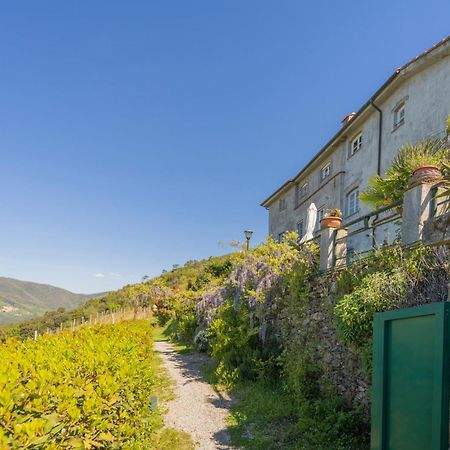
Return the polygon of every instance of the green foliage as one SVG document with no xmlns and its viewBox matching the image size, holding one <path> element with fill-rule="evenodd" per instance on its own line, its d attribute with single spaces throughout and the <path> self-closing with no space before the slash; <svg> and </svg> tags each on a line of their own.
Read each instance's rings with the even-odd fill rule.
<svg viewBox="0 0 450 450">
<path fill-rule="evenodd" d="M 435 256 L 432 248 L 421 245 L 412 249 L 404 248 L 400 245 L 388 247 L 381 247 L 377 249 L 369 259 L 364 264 L 366 273 L 378 271 L 392 271 L 400 268 L 404 270 L 405 274 L 413 276 L 417 282 L 425 272 L 427 262 L 433 260 Z"/>
<path fill-rule="evenodd" d="M 402 268 L 391 272 L 378 272 L 370 274 L 364 277 L 360 285 L 350 294 L 344 295 L 336 306 L 335 311 L 340 323 L 340 327 L 344 341 L 360 344 L 371 337 L 372 331 L 372 320 L 374 313 L 388 310 L 393 308 L 402 298 L 405 293 L 407 281 Z"/>
<path fill-rule="evenodd" d="M 229 302 L 221 308 L 218 315 L 209 328 L 211 352 L 212 357 L 219 363 L 216 372 L 220 383 L 229 386 L 235 384 L 241 377 L 248 378 L 253 378 L 254 362 L 258 355 L 258 332 L 256 328 L 250 330 L 249 323 L 249 311 L 242 305 L 236 311 L 231 302 Z"/>
<path fill-rule="evenodd" d="M 241 380 L 269 379 L 276 380 L 278 371 L 278 359 L 281 349 L 280 345 L 271 337 L 263 346 L 258 338 L 258 321 L 255 317 L 252 328 L 250 318 L 251 311 L 243 303 L 236 309 L 230 301 L 220 309 L 216 318 L 209 327 L 211 355 L 218 363 L 216 370 L 217 379 L 220 384 L 231 387 Z"/>
<path fill-rule="evenodd" d="M 287 235 L 281 245 L 271 239 L 257 248 L 203 261 L 194 261 L 158 277 L 107 295 L 71 312 L 62 310 L 45 318 L 48 323 L 62 315 L 87 314 L 88 310 L 99 310 L 135 304 L 136 298 L 155 308 L 159 322 L 167 324 L 160 338 L 171 338 L 189 344 L 196 340 L 216 361 L 214 381 L 236 390 L 239 400 L 233 407 L 231 430 L 234 443 L 248 448 L 317 449 L 356 450 L 367 448 L 367 418 L 349 398 L 337 395 L 336 387 L 344 374 L 362 381 L 361 365 L 369 373 L 371 364 L 370 343 L 373 312 L 404 306 L 412 289 L 428 281 L 433 252 L 422 247 L 406 251 L 400 247 L 380 248 L 370 257 L 342 270 L 337 274 L 319 275 L 315 261 L 317 250 L 313 245 L 299 246 L 295 233 Z M 162 432 L 159 414 L 134 407 L 136 414 L 147 419 L 151 425 L 131 442 L 129 448 L 157 448 L 177 448 L 175 444 L 168 444 L 167 439 L 183 442 L 184 436 L 173 438 L 171 430 Z M 111 449 L 121 440 L 121 421 L 114 419 L 115 444 L 102 444 Z M 80 376 L 80 384 L 97 383 L 94 375 L 74 375 L 69 363 L 69 377 Z M 109 359 L 101 352 L 90 360 L 101 371 L 101 361 Z M 75 358 L 70 346 L 65 345 L 62 360 Z M 17 331 L 19 335 L 33 332 L 35 323 L 31 323 Z M 356 368 L 344 368 L 347 355 L 352 355 Z M 77 425 L 76 431 L 98 426 L 89 416 L 89 425 Z M 146 386 L 145 393 L 157 392 L 163 381 L 154 387 Z M 138 377 L 155 380 L 154 375 L 141 372 Z M 120 355 L 122 351 L 106 347 L 108 354 Z M 132 384 L 136 364 L 132 363 L 133 373 L 125 371 Z M 126 356 L 134 358 L 135 346 L 129 342 L 130 353 Z M 136 430 L 140 419 L 129 419 Z M 68 422 L 63 412 L 58 412 L 60 421 Z M 101 418 L 110 421 L 109 413 L 101 413 Z M 48 406 L 58 404 L 46 396 Z M 132 404 L 140 395 L 132 393 Z M 55 441 L 60 449 L 65 445 Z M 87 359 L 81 351 L 81 360 Z M 60 336 L 73 336 L 70 332 Z M 51 338 L 43 337 L 39 343 Z"/>
<path fill-rule="evenodd" d="M 222 261 L 214 262 L 207 266 L 206 271 L 214 277 L 217 278 L 223 278 L 229 275 L 230 274 L 233 267 L 231 260 L 227 259 Z"/>
<path fill-rule="evenodd" d="M 214 313 L 213 318 L 200 333 L 216 363 L 214 379 L 217 384 L 235 389 L 240 400 L 235 406 L 232 415 L 231 431 L 235 444 L 251 448 L 308 448 L 360 449 L 367 443 L 367 430 L 359 412 L 334 394 L 332 389 L 324 388 L 321 369 L 317 363 L 316 338 L 301 332 L 305 313 L 309 311 L 312 293 L 317 284 L 317 268 L 313 260 L 317 250 L 309 246 L 298 246 L 296 233 L 287 235 L 281 244 L 271 240 L 251 251 L 238 253 L 220 265 L 228 270 L 217 269 L 216 263 L 208 265 L 198 263 L 189 269 L 190 273 L 183 273 L 185 268 L 164 275 L 158 281 L 154 280 L 165 292 L 157 297 L 157 306 L 167 308 L 175 315 L 172 323 L 178 328 L 173 334 L 180 337 L 185 326 L 191 329 L 192 317 L 189 313 L 202 294 L 217 286 L 226 293 L 225 300 Z M 263 322 L 265 339 L 261 339 Z"/>
<path fill-rule="evenodd" d="M 407 251 L 400 247 L 380 248 L 371 256 L 333 274 L 319 275 L 316 263 L 317 249 L 310 245 L 299 245 L 294 232 L 286 236 L 282 243 L 269 240 L 257 248 L 203 261 L 193 261 L 155 278 L 97 299 L 71 312 L 60 310 L 41 319 L 42 323 L 56 323 L 61 317 L 72 318 L 74 314 L 88 316 L 89 312 L 133 305 L 138 300 L 155 309 L 159 322 L 167 324 L 160 337 L 176 339 L 186 345 L 195 341 L 211 354 L 216 363 L 214 378 L 218 383 L 235 389 L 239 400 L 233 407 L 231 427 L 234 443 L 248 448 L 317 449 L 356 450 L 367 448 L 367 418 L 360 410 L 360 405 L 347 396 L 339 396 L 336 389 L 342 379 L 349 380 L 350 389 L 367 385 L 361 365 L 368 374 L 371 366 L 370 342 L 373 313 L 408 305 L 411 298 L 418 299 L 412 292 L 430 281 L 436 262 L 433 251 L 422 247 Z M 106 339 L 98 332 L 80 330 L 81 335 L 69 333 L 39 339 L 37 343 L 16 341 L 19 361 L 25 357 L 27 364 L 41 359 L 31 348 L 38 344 L 45 347 L 50 359 L 46 367 L 55 378 L 68 408 L 57 411 L 59 421 L 70 431 L 67 436 L 47 433 L 55 448 L 71 448 L 60 440 L 82 433 L 89 439 L 98 439 L 104 431 L 100 424 L 106 421 L 105 429 L 114 428 L 112 443 L 101 442 L 106 448 L 121 448 L 119 442 L 129 431 L 119 417 L 112 419 L 116 404 L 93 418 L 75 403 L 81 415 L 73 429 L 70 420 L 71 397 L 78 399 L 83 386 L 93 385 L 105 408 L 109 399 L 98 386 L 97 374 L 105 374 L 104 364 L 114 372 L 105 377 L 114 383 L 124 364 L 126 379 L 120 378 L 121 392 L 133 408 L 134 416 L 126 420 L 138 434 L 130 440 L 129 448 L 178 448 L 171 441 L 183 442 L 184 436 L 173 437 L 171 431 L 162 431 L 159 413 L 149 412 L 138 402 L 146 395 L 164 387 L 154 372 L 147 373 L 139 356 L 147 345 L 137 341 L 135 330 L 128 336 L 114 332 Z M 47 414 L 52 414 L 60 401 L 58 393 L 44 391 L 45 404 L 26 411 L 22 404 L 16 411 L 41 419 Z M 32 334 L 36 324 L 30 323 L 10 331 L 22 336 Z M 59 371 L 55 376 L 54 362 L 57 358 L 69 375 L 61 386 Z M 14 388 L 27 386 L 28 380 L 24 372 L 10 391 L 21 401 Z M 83 336 L 83 343 L 60 343 L 59 339 L 74 339 Z M 9 440 L 19 428 L 5 427 Z M 146 380 L 138 393 L 135 377 Z M 146 429 L 139 428 L 141 417 L 149 421 Z M 149 367 L 156 367 L 148 352 L 146 358 Z M 11 361 L 12 344 L 8 343 L 9 352 L 6 361 Z M 32 404 L 37 396 L 30 398 L 27 393 L 23 398 Z M 346 356 L 352 356 L 351 364 L 346 367 Z M 75 362 L 79 363 L 80 372 L 74 372 Z M 122 359 L 123 352 L 130 364 Z M 44 369 L 39 362 L 36 370 Z M 132 415 L 131 406 L 125 413 Z M 420 301 L 430 301 L 431 295 Z M 83 350 L 75 354 L 75 347 Z M 104 340 L 115 344 L 110 347 Z"/>
<path fill-rule="evenodd" d="M 358 272 L 356 266 L 352 266 L 351 268 L 345 268 L 339 272 L 336 281 L 336 289 L 338 296 L 340 296 L 351 293 L 359 282 Z"/>
<path fill-rule="evenodd" d="M 161 286 L 178 291 L 192 291 L 197 292 L 201 290 L 211 283 L 218 284 L 228 275 L 232 268 L 234 262 L 238 256 L 235 252 L 231 254 L 200 261 L 188 261 L 186 264 L 175 271 L 167 272 L 155 280 L 151 280 L 151 284 L 157 281 Z"/>
<path fill-rule="evenodd" d="M 24 339 L 33 337 L 35 329 L 40 334 L 44 334 L 49 329 L 53 331 L 59 329 L 61 323 L 65 327 L 70 327 L 74 319 L 80 322 L 81 318 L 88 319 L 91 315 L 95 316 L 99 313 L 107 312 L 122 308 L 131 308 L 138 301 L 141 306 L 149 306 L 150 285 L 146 283 L 136 285 L 129 285 L 117 291 L 109 293 L 102 297 L 91 299 L 72 310 L 67 310 L 63 308 L 58 308 L 57 310 L 46 312 L 43 316 L 34 318 L 30 320 L 16 324 L 0 327 L 0 341 L 13 336 Z"/>
<path fill-rule="evenodd" d="M 295 418 L 296 408 L 289 395 L 278 386 L 259 382 L 248 382 L 235 387 L 234 394 L 237 400 L 233 403 L 230 416 L 228 421 L 231 438 L 233 443 L 236 447 L 256 450 L 265 449 L 281 449 L 286 450 L 300 448 L 299 443 L 300 436 L 296 427 L 296 422 Z"/>
<path fill-rule="evenodd" d="M 177 300 L 173 305 L 176 308 L 173 320 L 174 321 L 173 328 L 173 336 L 177 338 L 177 340 L 185 342 L 192 342 L 198 325 L 194 309 L 195 305 L 195 299 L 190 298 L 189 292 Z"/>
<path fill-rule="evenodd" d="M 301 449 L 324 449 L 333 448 L 333 450 L 360 450 L 367 449 L 369 445 L 368 438 L 369 430 L 363 419 L 363 415 L 360 411 L 350 409 L 341 398 L 331 395 L 325 399 L 319 399 L 307 401 L 301 404 L 298 413 L 298 420 L 297 427 L 300 433 Z"/>
<path fill-rule="evenodd" d="M 154 410 L 150 407 L 152 395 L 167 395 L 168 385 L 152 352 L 151 329 L 146 321 L 79 328 L 75 333 L 67 332 L 39 338 L 36 342 L 28 340 L 21 342 L 14 339 L 7 340 L 0 348 L 0 448 L 21 449 L 86 449 L 95 448 L 128 449 L 158 448 L 160 439 L 167 440 L 168 436 L 161 436 L 162 420 L 159 410 Z"/>
<path fill-rule="evenodd" d="M 379 249 L 366 261 L 346 269 L 339 274 L 337 283 L 340 296 L 334 310 L 338 322 L 342 337 L 344 341 L 362 347 L 370 340 L 372 333 L 372 320 L 375 313 L 397 308 L 406 304 L 406 295 L 408 290 L 417 285 L 425 278 L 434 258 L 432 249 L 422 246 L 412 249 L 403 249 L 400 245 Z"/>
<path fill-rule="evenodd" d="M 284 366 L 286 389 L 295 397 L 296 401 L 300 404 L 310 400 L 317 399 L 320 395 L 320 387 L 319 383 L 321 373 L 319 367 L 315 362 L 314 357 L 311 353 L 311 345 L 302 352 L 297 351 L 293 352 L 288 350 L 285 355 Z M 292 345 L 291 349 L 295 348 Z"/>
<path fill-rule="evenodd" d="M 442 186 L 443 190 L 435 197 L 441 200 L 442 198 L 446 198 L 447 196 L 447 207 L 446 211 L 448 211 L 449 207 L 449 203 L 448 202 L 450 195 L 450 165 L 445 163 L 444 162 L 445 171 L 445 175 L 443 178 L 442 182 Z M 450 131 L 449 133 L 449 140 L 450 138 Z"/>
<path fill-rule="evenodd" d="M 287 278 L 288 289 L 283 306 L 285 318 L 283 322 L 282 331 L 284 351 L 282 361 L 282 379 L 284 391 L 293 411 L 288 427 L 291 436 L 295 436 L 295 444 L 285 448 L 315 449 L 319 448 L 348 449 L 367 449 L 368 433 L 366 416 L 357 407 L 336 394 L 335 388 L 323 372 L 323 359 L 321 353 L 324 344 L 319 335 L 319 329 L 333 325 L 322 321 L 313 322 L 310 317 L 319 302 L 321 310 L 327 307 L 326 303 L 317 300 L 322 290 L 327 288 L 329 282 L 322 284 L 323 278 L 311 278 L 310 272 L 300 263 Z"/>
<path fill-rule="evenodd" d="M 207 289 L 220 285 L 232 270 L 234 261 L 238 259 L 238 254 L 232 254 L 201 261 L 190 261 L 183 267 L 171 272 L 166 272 L 161 276 L 149 281 L 147 285 L 151 291 L 151 303 L 156 306 L 158 322 L 162 325 L 172 319 L 176 321 L 177 327 L 172 336 L 183 341 L 192 340 L 198 327 L 195 311 L 195 305 Z"/>
<path fill-rule="evenodd" d="M 342 217 L 342 213 L 340 209 L 336 208 L 330 208 L 332 209 L 328 209 L 326 213 L 326 217 L 337 217 L 341 218 Z"/>
<path fill-rule="evenodd" d="M 263 449 L 269 449 L 292 450 L 296 449 L 309 450 L 325 449 L 342 450 L 362 450 L 368 448 L 368 430 L 364 426 L 359 411 L 350 411 L 339 398 L 331 396 L 324 400 L 304 401 L 299 404 L 288 391 L 284 390 L 278 385 L 256 382 L 249 382 L 236 387 L 235 392 L 238 401 L 233 404 L 229 421 L 230 434 L 233 442 L 237 447 L 256 450 Z"/>
<path fill-rule="evenodd" d="M 282 243 L 277 243 L 271 239 L 251 252 L 244 254 L 241 260 L 236 262 L 234 270 L 229 279 L 225 280 L 228 294 L 224 305 L 214 312 L 214 319 L 208 327 L 209 341 L 212 356 L 218 363 L 216 374 L 222 384 L 231 385 L 241 380 L 278 380 L 280 371 L 280 359 L 282 345 L 277 327 L 278 315 L 283 306 L 283 298 L 287 289 L 287 280 L 294 267 L 303 274 L 303 279 L 310 274 L 313 264 L 311 260 L 312 248 L 305 246 L 301 252 L 297 242 L 298 234 L 292 233 L 287 235 Z"/>
<path fill-rule="evenodd" d="M 431 140 L 412 145 L 408 144 L 399 149 L 398 154 L 384 176 L 376 175 L 369 179 L 369 186 L 365 191 L 360 194 L 361 201 L 374 208 L 378 208 L 402 201 L 404 193 L 407 189 L 409 180 L 415 169 L 425 165 L 434 165 L 438 167 L 445 173 L 446 170 L 444 164 L 449 160 L 450 150 L 447 140 Z"/>
</svg>

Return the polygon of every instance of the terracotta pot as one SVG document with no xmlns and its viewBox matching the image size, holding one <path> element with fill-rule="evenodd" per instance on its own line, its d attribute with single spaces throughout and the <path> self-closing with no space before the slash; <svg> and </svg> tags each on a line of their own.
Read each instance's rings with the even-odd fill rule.
<svg viewBox="0 0 450 450">
<path fill-rule="evenodd" d="M 340 227 L 342 222 L 342 218 L 334 216 L 329 216 L 321 219 L 320 223 L 321 227 L 321 229 L 328 228 L 338 228 Z"/>
<path fill-rule="evenodd" d="M 413 174 L 409 181 L 409 188 L 420 184 L 432 182 L 438 180 L 442 177 L 440 170 L 437 166 L 431 165 L 424 165 L 414 170 Z"/>
<path fill-rule="evenodd" d="M 427 176 L 435 174 L 438 178 L 439 176 L 440 178 L 441 174 L 439 167 L 432 165 L 426 165 L 418 168 L 414 170 L 413 175 L 426 174 Z"/>
</svg>

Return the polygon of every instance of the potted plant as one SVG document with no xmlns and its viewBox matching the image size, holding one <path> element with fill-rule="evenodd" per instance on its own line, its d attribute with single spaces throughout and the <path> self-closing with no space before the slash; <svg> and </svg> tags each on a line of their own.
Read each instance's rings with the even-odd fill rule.
<svg viewBox="0 0 450 450">
<path fill-rule="evenodd" d="M 412 184 L 440 179 L 441 172 L 445 171 L 444 163 L 448 160 L 450 151 L 448 143 L 444 139 L 421 142 L 415 145 L 407 145 L 401 148 L 398 153 L 392 164 L 387 170 L 384 176 L 377 175 L 369 179 L 369 186 L 365 191 L 360 194 L 360 200 L 374 209 L 380 208 L 392 204 L 402 202 L 404 193 Z"/>
<path fill-rule="evenodd" d="M 420 154 L 420 153 L 412 156 L 411 160 L 412 176 L 410 177 L 409 184 L 410 186 L 429 181 L 439 180 L 442 177 L 441 168 L 443 162 L 439 155 L 434 155 Z"/>
<path fill-rule="evenodd" d="M 328 228 L 338 228 L 341 226 L 342 220 L 342 214 L 339 208 L 334 208 L 328 210 L 325 215 L 320 221 L 321 229 Z"/>
</svg>

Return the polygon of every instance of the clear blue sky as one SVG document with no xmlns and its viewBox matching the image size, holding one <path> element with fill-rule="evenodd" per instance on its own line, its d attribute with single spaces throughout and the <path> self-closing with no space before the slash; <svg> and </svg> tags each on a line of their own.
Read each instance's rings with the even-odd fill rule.
<svg viewBox="0 0 450 450">
<path fill-rule="evenodd" d="M 449 1 L 329 1 L 321 2 L 261 0 L 245 1 L 169 0 L 61 2 L 55 1 L 3 2 L 0 23 L 0 275 L 54 284 L 79 292 L 94 292 L 112 289 L 190 260 L 228 252 L 217 242 L 241 239 L 244 228 L 255 229 L 254 242 L 262 241 L 267 232 L 267 212 L 259 206 L 260 201 L 301 168 L 340 127 L 340 118 L 361 106 L 394 69 L 449 34 L 450 5 Z"/>
</svg>

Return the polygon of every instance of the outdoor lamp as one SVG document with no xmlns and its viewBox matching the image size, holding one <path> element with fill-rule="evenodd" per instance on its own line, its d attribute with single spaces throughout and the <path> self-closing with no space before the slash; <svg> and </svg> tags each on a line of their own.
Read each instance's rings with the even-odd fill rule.
<svg viewBox="0 0 450 450">
<path fill-rule="evenodd" d="M 246 247 L 248 251 L 249 249 L 249 243 L 252 236 L 253 232 L 252 230 L 245 230 L 244 232 L 246 240 Z"/>
</svg>

